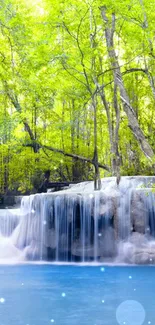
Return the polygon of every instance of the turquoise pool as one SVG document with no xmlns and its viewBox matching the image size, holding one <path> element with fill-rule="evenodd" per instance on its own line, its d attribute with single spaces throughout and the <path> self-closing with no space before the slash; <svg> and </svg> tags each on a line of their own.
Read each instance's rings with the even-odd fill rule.
<svg viewBox="0 0 155 325">
<path fill-rule="evenodd" d="M 130 325 L 155 324 L 155 267 L 115 267 L 107 266 L 78 266 L 68 265 L 64 266 L 47 264 L 42 265 L 32 264 L 25 265 L 0 266 L 0 325 L 48 325 L 52 324 L 57 325 L 115 325 L 119 324 L 126 325 Z"/>
</svg>

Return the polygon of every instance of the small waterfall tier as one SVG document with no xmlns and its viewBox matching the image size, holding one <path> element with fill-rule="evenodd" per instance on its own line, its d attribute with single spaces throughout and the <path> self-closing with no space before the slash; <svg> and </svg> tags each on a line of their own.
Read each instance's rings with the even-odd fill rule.
<svg viewBox="0 0 155 325">
<path fill-rule="evenodd" d="M 118 186 L 115 178 L 106 178 L 102 180 L 102 187 L 100 191 L 93 191 L 93 182 L 87 182 L 75 185 L 68 189 L 60 192 L 32 195 L 28 197 L 23 197 L 20 209 L 0 209 L 0 261 L 20 261 L 31 260 L 62 262 L 108 262 L 138 264 L 155 264 L 155 177 L 146 177 L 138 176 L 136 177 L 122 177 Z"/>
</svg>

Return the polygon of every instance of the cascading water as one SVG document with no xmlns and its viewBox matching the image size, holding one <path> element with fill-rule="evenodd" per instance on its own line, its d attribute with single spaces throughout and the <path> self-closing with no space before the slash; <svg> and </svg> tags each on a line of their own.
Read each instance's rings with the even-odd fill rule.
<svg viewBox="0 0 155 325">
<path fill-rule="evenodd" d="M 155 263 L 155 195 L 153 190 L 151 189 L 155 183 L 155 177 L 122 177 L 118 188 L 115 178 L 102 179 L 102 189 L 99 191 L 93 191 L 93 183 L 91 182 L 76 185 L 69 189 L 64 191 L 52 193 L 32 195 L 28 197 L 23 197 L 20 210 L 0 210 L 0 260 L 14 260 L 18 261 L 29 260 L 48 260 L 56 262 L 108 262 L 113 261 L 118 263 L 121 262 L 144 264 L 145 263 Z"/>
</svg>

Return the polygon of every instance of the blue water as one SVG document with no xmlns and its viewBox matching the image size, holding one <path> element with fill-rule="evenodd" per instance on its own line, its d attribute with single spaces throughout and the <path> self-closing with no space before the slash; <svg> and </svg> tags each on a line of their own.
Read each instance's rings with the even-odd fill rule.
<svg viewBox="0 0 155 325">
<path fill-rule="evenodd" d="M 110 267 L 106 266 L 102 267 L 98 266 L 92 267 L 68 266 L 42 265 L 33 265 L 0 266 L 0 325 L 48 325 L 52 324 L 57 325 L 112 325 L 123 324 L 128 325 L 155 324 L 155 267 Z"/>
</svg>

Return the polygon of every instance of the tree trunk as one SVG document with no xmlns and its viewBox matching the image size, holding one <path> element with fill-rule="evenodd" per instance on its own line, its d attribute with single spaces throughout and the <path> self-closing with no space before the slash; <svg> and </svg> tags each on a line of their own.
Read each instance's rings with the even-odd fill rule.
<svg viewBox="0 0 155 325">
<path fill-rule="evenodd" d="M 145 31 L 147 40 L 149 44 L 149 53 L 150 57 L 148 57 L 148 64 L 145 58 L 144 56 L 144 61 L 145 65 L 146 73 L 147 74 L 151 89 L 152 89 L 152 91 L 154 99 L 155 99 L 155 82 L 154 71 L 153 74 L 151 73 L 149 68 L 153 66 L 152 61 L 152 60 L 154 61 L 155 60 L 154 49 L 153 43 L 150 37 L 148 29 L 149 26 L 147 16 L 145 9 L 144 3 L 143 0 L 140 0 L 140 3 L 143 14 L 144 20 L 142 26 L 143 30 Z"/>
<path fill-rule="evenodd" d="M 109 135 L 110 145 L 111 159 L 112 171 L 112 175 L 114 176 L 118 176 L 119 170 L 120 161 L 119 157 L 118 146 L 119 139 L 118 135 L 120 122 L 120 112 L 117 101 L 117 85 L 114 84 L 114 89 L 112 89 L 113 94 L 114 92 L 113 99 L 113 108 L 115 112 L 116 118 L 116 126 L 112 120 L 110 105 L 107 100 L 104 88 L 103 70 L 102 67 L 102 60 L 100 57 L 100 63 L 102 74 L 102 87 L 98 84 L 97 78 L 94 78 L 94 82 L 97 88 L 106 112 L 107 118 Z"/>
<path fill-rule="evenodd" d="M 106 7 L 100 7 L 102 18 L 105 24 L 105 35 L 107 47 L 108 52 L 114 77 L 114 81 L 118 88 L 120 92 L 120 96 L 123 106 L 125 112 L 128 118 L 129 127 L 132 131 L 146 157 L 151 158 L 154 156 L 154 153 L 142 130 L 141 129 L 135 114 L 133 107 L 131 106 L 129 98 L 125 88 L 121 72 L 116 54 L 114 47 L 114 40 L 113 40 L 115 29 L 115 14 L 112 14 L 112 19 L 110 23 L 109 21 L 106 14 Z"/>
<path fill-rule="evenodd" d="M 94 181 L 94 189 L 96 190 L 100 190 L 101 188 L 101 183 L 99 167 L 98 159 L 98 155 L 97 140 L 97 107 L 95 98 L 93 96 L 92 101 L 92 103 L 94 111 L 94 154 L 93 161 L 95 170 Z"/>
</svg>

